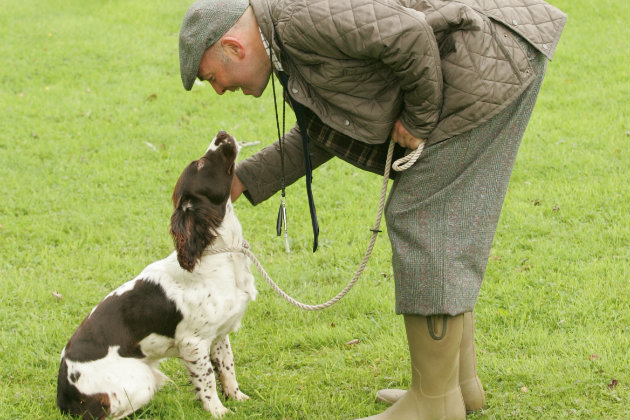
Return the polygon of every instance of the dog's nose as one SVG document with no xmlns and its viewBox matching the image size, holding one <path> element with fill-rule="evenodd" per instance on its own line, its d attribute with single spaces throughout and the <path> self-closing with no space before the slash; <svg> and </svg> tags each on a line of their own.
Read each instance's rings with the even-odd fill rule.
<svg viewBox="0 0 630 420">
<path fill-rule="evenodd" d="M 234 146 L 238 147 L 238 143 L 234 137 L 228 133 L 224 131 L 220 131 L 217 135 L 217 139 L 216 142 L 217 146 L 223 144 L 229 144 L 230 146 Z"/>
<path fill-rule="evenodd" d="M 217 133 L 217 134 L 214 141 L 215 146 L 219 146 L 229 139 L 229 137 L 230 137 L 228 133 L 222 130 Z"/>
<path fill-rule="evenodd" d="M 217 134 L 209 146 L 206 152 L 218 149 L 221 145 L 225 143 L 229 143 L 233 144 L 238 148 L 236 140 L 229 134 L 221 129 Z"/>
</svg>

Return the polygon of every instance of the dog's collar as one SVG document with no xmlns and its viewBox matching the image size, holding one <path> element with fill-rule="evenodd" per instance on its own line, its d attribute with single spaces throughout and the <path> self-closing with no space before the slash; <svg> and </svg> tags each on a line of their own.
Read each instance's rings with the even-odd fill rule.
<svg viewBox="0 0 630 420">
<path fill-rule="evenodd" d="M 249 244 L 244 238 L 240 246 L 231 246 L 206 248 L 203 255 L 212 255 L 224 253 L 234 253 L 239 252 L 244 253 L 245 249 L 251 248 Z"/>
</svg>

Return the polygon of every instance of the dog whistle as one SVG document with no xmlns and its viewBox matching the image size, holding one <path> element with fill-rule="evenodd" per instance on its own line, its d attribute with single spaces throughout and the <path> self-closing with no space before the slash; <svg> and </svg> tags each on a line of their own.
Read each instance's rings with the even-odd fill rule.
<svg viewBox="0 0 630 420">
<path fill-rule="evenodd" d="M 287 227 L 286 206 L 284 201 L 282 201 L 279 209 L 276 227 L 277 232 L 277 236 L 282 236 L 282 229 L 284 226 L 284 231 L 285 249 L 287 253 L 290 253 L 290 249 L 289 242 Z"/>
<path fill-rule="evenodd" d="M 276 228 L 277 234 L 277 236 L 281 236 L 282 232 L 283 218 L 284 210 L 283 212 L 284 206 L 284 202 L 281 202 L 277 218 Z"/>
</svg>

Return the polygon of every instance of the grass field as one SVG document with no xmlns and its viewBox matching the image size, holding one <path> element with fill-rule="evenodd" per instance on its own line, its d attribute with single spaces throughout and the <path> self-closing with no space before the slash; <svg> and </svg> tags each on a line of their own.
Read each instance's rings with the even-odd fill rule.
<svg viewBox="0 0 630 420">
<path fill-rule="evenodd" d="M 226 129 L 242 141 L 261 141 L 261 145 L 244 148 L 241 160 L 274 139 L 275 123 L 270 90 L 259 100 L 232 94 L 218 102 L 207 86 L 186 93 L 180 83 L 177 44 L 179 25 L 190 0 L 116 0 L 92 2 L 73 0 L 4 1 L 0 18 L 0 358 L 0 419 L 62 419 L 55 406 L 59 353 L 80 321 L 104 295 L 173 249 L 168 232 L 171 190 L 183 166 L 203 152 L 218 129 Z M 472 420 L 507 419 L 630 419 L 630 7 L 627 0 L 554 0 L 554 4 L 569 14 L 569 21 L 547 76 L 518 158 L 476 310 L 479 373 L 488 395 L 488 408 L 467 417 Z M 328 310 L 309 314 L 288 306 L 257 276 L 260 296 L 249 308 L 240 331 L 231 337 L 241 389 L 252 397 L 245 403 L 225 403 L 234 413 L 226 419 L 353 419 L 383 410 L 373 399 L 377 388 L 409 386 L 408 358 L 402 319 L 394 314 L 394 291 L 388 240 L 382 235 L 360 283 L 343 302 Z M 274 235 L 278 197 L 254 208 L 242 198 L 235 205 L 249 243 L 272 277 L 291 294 L 310 303 L 323 302 L 343 287 L 356 268 L 370 236 L 381 179 L 334 160 L 315 172 L 314 189 L 322 231 L 320 250 L 312 256 L 308 210 L 302 181 L 287 190 L 294 253 L 285 255 L 282 241 Z M 168 360 L 162 369 L 173 379 L 135 419 L 207 419 L 178 360 Z"/>
</svg>

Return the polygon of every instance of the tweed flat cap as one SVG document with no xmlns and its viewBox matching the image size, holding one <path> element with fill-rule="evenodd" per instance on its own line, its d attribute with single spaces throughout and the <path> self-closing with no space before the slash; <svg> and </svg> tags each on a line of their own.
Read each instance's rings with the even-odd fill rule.
<svg viewBox="0 0 630 420">
<path fill-rule="evenodd" d="M 179 36 L 179 54 L 181 79 L 186 90 L 191 90 L 198 73 L 199 65 L 204 52 L 225 34 L 237 21 L 243 14 L 249 5 L 249 0 L 197 0 L 188 9 L 183 20 Z"/>
</svg>

